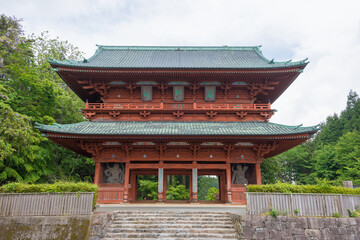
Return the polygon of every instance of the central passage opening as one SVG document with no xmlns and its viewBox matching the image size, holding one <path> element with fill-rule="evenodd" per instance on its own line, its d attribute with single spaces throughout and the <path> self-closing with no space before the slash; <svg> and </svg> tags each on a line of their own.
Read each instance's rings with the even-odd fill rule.
<svg viewBox="0 0 360 240">
<path fill-rule="evenodd" d="M 210 201 L 214 202 L 216 201 L 220 201 L 219 184 L 219 176 L 215 175 L 201 175 L 203 176 L 198 176 L 198 200 L 203 201 Z"/>
<path fill-rule="evenodd" d="M 146 201 L 147 200 L 153 201 L 158 200 L 158 176 L 156 175 L 137 175 L 137 193 L 136 200 Z"/>
<path fill-rule="evenodd" d="M 166 200 L 169 201 L 186 201 L 190 200 L 190 191 L 189 187 L 190 185 L 189 176 L 185 175 L 167 175 L 166 178 Z"/>
</svg>

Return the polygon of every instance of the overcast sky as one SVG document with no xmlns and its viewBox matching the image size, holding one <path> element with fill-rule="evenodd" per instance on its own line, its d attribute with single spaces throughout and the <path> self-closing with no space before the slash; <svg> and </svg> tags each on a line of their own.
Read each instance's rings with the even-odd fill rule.
<svg viewBox="0 0 360 240">
<path fill-rule="evenodd" d="M 339 113 L 345 108 L 347 96 L 351 89 L 360 94 L 360 0 L 331 1 L 313 0 L 292 1 L 288 0 L 265 0 L 261 1 L 251 0 L 130 0 L 126 1 L 104 0 L 64 0 L 60 1 L 42 0 L 0 0 L 0 12 L 22 19 L 26 35 L 33 33 L 38 35 L 43 31 L 49 31 L 51 37 L 58 37 L 62 40 L 67 40 L 84 52 L 87 58 L 93 55 L 96 49 L 96 44 L 105 45 L 149 45 L 162 46 L 166 45 L 197 46 L 251 46 L 262 45 L 262 50 L 265 56 L 276 61 L 287 60 L 301 60 L 308 57 L 310 62 L 306 69 L 272 106 L 278 111 L 270 122 L 292 125 L 315 125 L 324 121 L 328 115 Z"/>
</svg>

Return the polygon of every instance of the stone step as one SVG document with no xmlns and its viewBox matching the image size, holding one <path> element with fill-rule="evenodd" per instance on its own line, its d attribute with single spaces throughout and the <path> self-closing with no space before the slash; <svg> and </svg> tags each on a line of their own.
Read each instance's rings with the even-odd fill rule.
<svg viewBox="0 0 360 240">
<path fill-rule="evenodd" d="M 157 228 L 161 229 L 166 228 L 214 228 L 228 228 L 232 229 L 234 228 L 233 224 L 229 220 L 229 223 L 225 224 L 222 222 L 218 223 L 204 224 L 200 223 L 200 222 L 195 224 L 193 223 L 185 222 L 181 223 L 177 222 L 173 223 L 162 223 L 164 222 L 159 223 L 155 223 L 151 222 L 151 223 L 147 222 L 139 223 L 122 223 L 124 222 L 118 223 L 113 223 L 109 226 L 112 228 L 134 228 L 138 229 L 143 228 Z"/>
<path fill-rule="evenodd" d="M 137 239 L 135 238 L 142 239 L 156 238 L 159 239 L 167 238 L 174 239 L 183 239 L 194 238 L 215 239 L 237 239 L 237 236 L 235 232 L 234 233 L 230 233 L 226 234 L 222 233 L 221 234 L 211 233 L 107 233 L 105 239 L 109 239 L 114 238 L 119 239 L 123 238 L 124 239 L 130 239 L 128 238 Z"/>
<path fill-rule="evenodd" d="M 146 240 L 178 240 L 184 240 L 184 238 L 182 237 L 160 237 L 158 238 L 146 238 Z M 130 238 L 126 238 L 112 237 L 106 237 L 102 239 L 105 240 L 126 240 L 130 239 Z M 190 237 L 186 237 L 186 240 L 206 240 L 213 239 L 212 237 L 208 238 Z M 227 238 L 230 239 L 239 239 L 237 238 Z M 131 238 L 132 239 L 137 239 L 135 238 Z M 217 239 L 221 239 L 223 238 L 219 238 Z"/>
<path fill-rule="evenodd" d="M 162 216 L 153 217 L 143 216 L 136 216 L 130 217 L 115 217 L 114 220 L 117 221 L 174 221 L 178 220 L 189 221 L 200 221 L 205 222 L 217 220 L 215 221 L 227 221 L 231 218 L 227 217 L 219 217 L 215 218 L 209 217 L 184 217 L 180 216 L 176 217 Z"/>
<path fill-rule="evenodd" d="M 154 219 L 150 221 L 148 220 L 140 219 L 138 220 L 127 221 L 117 220 L 113 220 L 112 223 L 115 224 L 135 224 L 133 225 L 142 224 L 184 224 L 203 225 L 214 225 L 233 224 L 231 220 L 230 219 L 221 221 L 211 220 L 213 221 L 208 221 L 194 220 L 192 221 L 180 219 L 176 220 L 156 220 Z"/>
<path fill-rule="evenodd" d="M 176 228 L 165 228 L 161 229 L 155 228 L 146 228 L 142 229 L 126 228 L 115 228 L 109 227 L 108 230 L 109 233 L 161 233 L 182 233 L 187 234 L 194 233 L 198 234 L 203 233 L 226 234 L 230 234 L 235 233 L 234 229 L 228 229 L 230 228 L 225 229 L 221 228 L 206 228 L 180 228 L 182 229 Z"/>
<path fill-rule="evenodd" d="M 230 216 L 228 215 L 216 215 L 194 214 L 183 214 L 185 215 L 179 214 L 118 214 L 114 215 L 115 218 L 119 218 L 134 217 L 134 216 L 139 217 L 189 217 L 206 218 L 227 218 Z"/>
<path fill-rule="evenodd" d="M 190 214 L 211 214 L 219 215 L 230 214 L 226 212 L 217 212 L 199 211 L 180 211 L 182 212 L 176 211 L 138 211 L 134 210 L 136 211 L 114 211 L 114 214 L 120 214 L 118 213 L 125 214 L 167 214 L 165 215 L 172 214 L 179 214 L 183 215 Z"/>
</svg>

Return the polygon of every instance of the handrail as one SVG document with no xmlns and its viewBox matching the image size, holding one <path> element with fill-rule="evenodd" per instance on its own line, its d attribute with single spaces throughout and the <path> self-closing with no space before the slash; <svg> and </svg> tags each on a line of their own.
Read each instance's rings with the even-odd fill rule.
<svg viewBox="0 0 360 240">
<path fill-rule="evenodd" d="M 271 106 L 270 103 L 266 104 L 244 104 L 230 103 L 232 104 L 226 103 L 184 103 L 180 102 L 176 103 L 159 103 L 144 102 L 140 103 L 86 103 L 85 110 L 162 110 L 166 109 L 175 110 L 271 110 Z"/>
</svg>

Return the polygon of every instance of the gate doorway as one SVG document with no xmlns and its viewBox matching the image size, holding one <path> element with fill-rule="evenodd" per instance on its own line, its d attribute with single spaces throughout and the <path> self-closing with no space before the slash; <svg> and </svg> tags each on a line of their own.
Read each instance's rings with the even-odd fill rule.
<svg viewBox="0 0 360 240">
<path fill-rule="evenodd" d="M 191 171 L 187 170 L 179 170 L 165 169 L 164 174 L 164 192 L 165 202 L 170 203 L 187 203 L 191 202 L 191 186 L 192 184 Z"/>
</svg>

